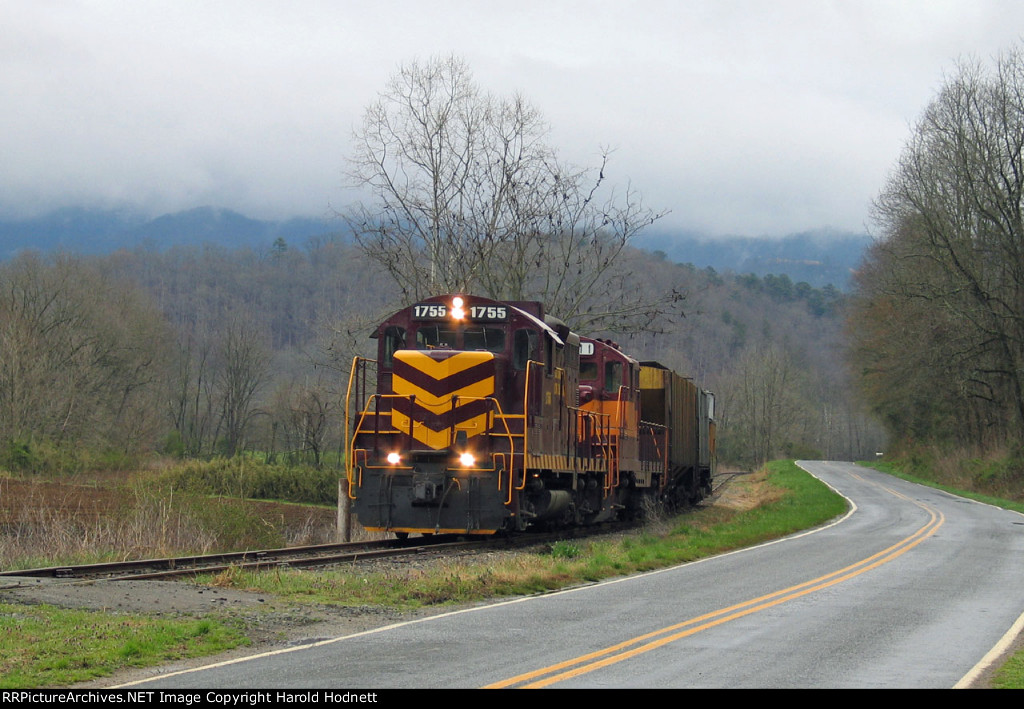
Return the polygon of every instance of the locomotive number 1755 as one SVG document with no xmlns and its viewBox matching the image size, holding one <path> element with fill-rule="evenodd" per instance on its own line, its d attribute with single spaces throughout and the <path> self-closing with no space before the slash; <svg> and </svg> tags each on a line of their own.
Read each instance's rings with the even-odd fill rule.
<svg viewBox="0 0 1024 709">
<path fill-rule="evenodd" d="M 504 321 L 508 319 L 508 306 L 496 305 L 472 305 L 465 309 L 455 307 L 451 308 L 446 303 L 421 303 L 413 306 L 412 310 L 414 319 L 441 320 L 450 316 L 456 319 L 461 319 L 467 316 L 472 321 Z"/>
</svg>

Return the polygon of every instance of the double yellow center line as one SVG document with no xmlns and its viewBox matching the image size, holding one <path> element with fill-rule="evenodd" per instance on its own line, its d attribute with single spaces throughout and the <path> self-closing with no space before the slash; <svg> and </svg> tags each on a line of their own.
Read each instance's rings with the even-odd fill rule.
<svg viewBox="0 0 1024 709">
<path fill-rule="evenodd" d="M 848 580 L 897 558 L 934 534 L 944 522 L 944 516 L 939 512 L 923 504 L 910 500 L 929 513 L 930 519 L 927 523 L 911 535 L 891 546 L 869 557 L 824 576 L 672 625 L 581 656 L 488 685 L 484 688 L 543 688 L 561 681 L 582 675 L 639 655 L 714 627 L 779 605 Z M 904 499 L 910 498 L 885 487 L 891 493 Z"/>
</svg>

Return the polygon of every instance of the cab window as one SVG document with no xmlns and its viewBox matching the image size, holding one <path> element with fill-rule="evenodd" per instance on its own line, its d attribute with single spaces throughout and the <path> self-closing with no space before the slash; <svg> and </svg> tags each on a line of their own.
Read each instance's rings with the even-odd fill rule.
<svg viewBox="0 0 1024 709">
<path fill-rule="evenodd" d="M 395 352 L 406 347 L 405 342 L 405 332 L 404 328 L 397 326 L 388 326 L 383 333 L 383 366 L 389 369 L 392 365 L 393 359 Z"/>
<path fill-rule="evenodd" d="M 609 361 L 605 363 L 605 380 L 604 387 L 605 391 L 614 393 L 617 392 L 622 384 L 622 363 L 617 361 Z"/>
<path fill-rule="evenodd" d="M 528 329 L 517 329 L 513 336 L 513 365 L 515 369 L 520 371 L 525 370 L 528 362 L 534 355 L 538 340 L 538 335 L 536 331 Z"/>
<path fill-rule="evenodd" d="M 443 349 L 451 349 L 456 347 L 456 331 L 448 327 L 444 327 L 440 325 L 420 326 L 416 332 L 416 348 L 422 350 L 442 348 Z"/>
<path fill-rule="evenodd" d="M 594 360 L 581 360 L 580 365 L 580 381 L 595 381 L 598 377 L 598 363 Z"/>
<path fill-rule="evenodd" d="M 463 331 L 464 343 L 463 350 L 484 350 L 499 354 L 505 350 L 505 332 L 503 328 L 497 327 L 471 327 Z"/>
</svg>

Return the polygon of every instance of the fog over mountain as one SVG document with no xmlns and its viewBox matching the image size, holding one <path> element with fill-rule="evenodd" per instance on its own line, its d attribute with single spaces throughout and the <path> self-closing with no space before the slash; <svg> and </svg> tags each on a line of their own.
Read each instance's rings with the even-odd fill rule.
<svg viewBox="0 0 1024 709">
<path fill-rule="evenodd" d="M 289 243 L 300 245 L 310 238 L 339 231 L 341 224 L 326 219 L 294 218 L 282 221 L 271 221 L 254 219 L 227 209 L 204 207 L 149 218 L 130 210 L 106 210 L 72 207 L 56 210 L 40 216 L 21 220 L 0 220 L 0 258 L 8 258 L 25 248 L 46 252 L 60 250 L 84 254 L 106 254 L 121 248 L 132 249 L 139 248 L 163 250 L 173 246 L 211 244 L 228 248 L 269 248 L 279 237 Z"/>
<path fill-rule="evenodd" d="M 107 254 L 119 249 L 165 250 L 177 246 L 196 246 L 208 244 L 230 249 L 269 250 L 279 238 L 286 246 L 304 248 L 310 239 L 347 238 L 344 224 L 336 218 L 313 219 L 297 217 L 281 221 L 257 220 L 227 209 L 204 207 L 149 218 L 130 210 L 104 210 L 75 207 L 61 209 L 33 218 L 0 220 L 0 259 L 7 259 L 27 248 L 45 252 L 63 251 L 93 255 Z M 794 283 L 804 281 L 817 288 L 830 284 L 846 290 L 852 269 L 856 268 L 870 239 L 867 235 L 820 230 L 769 239 L 746 237 L 712 237 L 695 233 L 650 229 L 639 236 L 634 245 L 650 252 L 661 252 L 669 261 L 740 274 L 787 274 Z"/>
<path fill-rule="evenodd" d="M 680 263 L 691 263 L 701 268 L 710 267 L 719 272 L 742 274 L 752 273 L 761 276 L 769 274 L 787 274 L 794 283 L 804 281 L 815 287 L 822 287 L 830 284 L 842 290 L 848 290 L 853 271 L 858 267 L 871 238 L 866 234 L 823 229 L 788 235 L 781 238 L 760 238 L 733 236 L 715 237 L 691 233 L 659 232 L 646 232 L 637 238 L 636 245 L 649 251 L 662 252 L 669 260 Z"/>
</svg>

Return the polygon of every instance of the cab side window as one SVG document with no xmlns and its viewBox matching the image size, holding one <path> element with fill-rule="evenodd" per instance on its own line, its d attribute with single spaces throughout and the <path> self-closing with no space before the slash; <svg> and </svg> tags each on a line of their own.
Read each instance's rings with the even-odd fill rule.
<svg viewBox="0 0 1024 709">
<path fill-rule="evenodd" d="M 622 376 L 623 366 L 621 362 L 615 361 L 609 361 L 605 363 L 605 378 L 604 387 L 605 391 L 612 393 L 617 393 L 622 383 Z"/>
<path fill-rule="evenodd" d="M 517 329 L 513 336 L 513 367 L 517 370 L 521 371 L 526 369 L 527 362 L 534 357 L 537 345 L 538 335 L 536 331 L 528 329 Z"/>
<path fill-rule="evenodd" d="M 405 340 L 405 332 L 404 328 L 397 326 L 388 326 L 383 333 L 383 366 L 389 369 L 392 365 L 395 352 L 406 347 Z"/>
<path fill-rule="evenodd" d="M 582 360 L 581 358 L 579 373 L 580 371 L 579 377 L 581 381 L 594 381 L 598 379 L 598 363 L 593 359 Z"/>
</svg>

